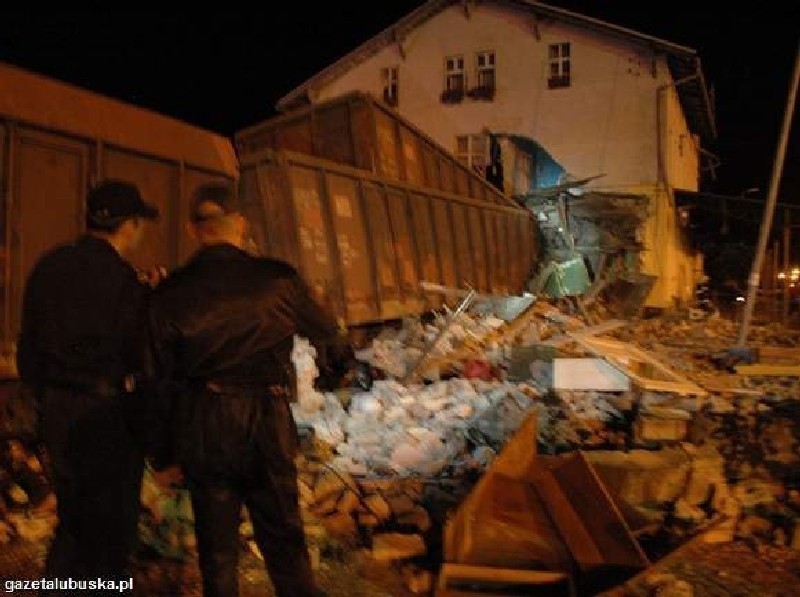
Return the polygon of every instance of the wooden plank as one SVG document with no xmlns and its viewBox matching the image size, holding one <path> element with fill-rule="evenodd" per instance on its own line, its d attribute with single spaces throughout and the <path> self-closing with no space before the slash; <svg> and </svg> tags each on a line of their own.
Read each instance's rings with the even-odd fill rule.
<svg viewBox="0 0 800 597">
<path fill-rule="evenodd" d="M 632 344 L 628 344 L 609 339 L 572 333 L 568 333 L 577 343 L 592 353 L 604 358 L 611 364 L 627 375 L 638 385 L 644 389 L 654 391 L 666 392 L 686 395 L 707 396 L 706 391 L 686 378 L 677 374 L 653 356 Z"/>
<path fill-rule="evenodd" d="M 635 568 L 649 566 L 649 561 L 633 535 L 615 502 L 583 454 L 579 452 L 564 459 L 550 470 L 552 483 L 548 480 L 536 486 L 544 489 L 541 494 L 555 523 L 581 569 L 589 569 L 601 565 L 621 566 Z"/>
<path fill-rule="evenodd" d="M 777 376 L 796 377 L 800 376 L 800 365 L 787 365 L 765 364 L 755 364 L 751 365 L 739 365 L 735 367 L 737 375 L 762 376 Z"/>
<path fill-rule="evenodd" d="M 792 360 L 800 362 L 800 347 L 763 346 L 756 347 L 759 361 L 770 360 Z"/>
<path fill-rule="evenodd" d="M 553 584 L 568 581 L 569 577 L 566 573 L 560 572 L 514 569 L 458 564 L 452 564 L 444 563 L 440 571 L 438 584 L 440 588 L 446 588 L 449 582 L 455 580 L 466 582 L 488 582 L 518 584 Z"/>
<path fill-rule="evenodd" d="M 593 326 L 585 327 L 571 332 L 571 334 L 577 334 L 589 336 L 595 336 L 605 334 L 626 326 L 630 323 L 624 320 L 612 319 Z M 542 343 L 556 347 L 565 345 L 574 342 L 574 338 L 566 334 L 560 334 L 547 339 Z"/>
</svg>

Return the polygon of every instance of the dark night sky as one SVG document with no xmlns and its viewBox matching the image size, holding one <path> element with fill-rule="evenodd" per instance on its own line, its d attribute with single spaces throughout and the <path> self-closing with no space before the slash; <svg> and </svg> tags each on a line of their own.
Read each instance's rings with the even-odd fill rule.
<svg viewBox="0 0 800 597">
<path fill-rule="evenodd" d="M 420 4 L 407 0 L 378 3 L 281 3 L 281 15 L 270 12 L 268 5 L 246 11 L 121 12 L 98 8 L 87 12 L 16 12 L 5 9 L 0 35 L 0 60 L 171 115 L 226 135 L 272 115 L 275 101 L 302 81 Z M 550 3 L 698 49 L 708 79 L 716 88 L 719 140 L 711 149 L 724 161 L 717 178 L 707 189 L 721 193 L 735 194 L 756 186 L 763 190 L 753 196 L 765 197 L 777 143 L 800 26 L 796 10 L 778 7 L 778 1 L 721 5 L 706 1 L 643 2 L 554 0 Z M 800 204 L 800 123 L 795 123 L 779 199 Z"/>
</svg>

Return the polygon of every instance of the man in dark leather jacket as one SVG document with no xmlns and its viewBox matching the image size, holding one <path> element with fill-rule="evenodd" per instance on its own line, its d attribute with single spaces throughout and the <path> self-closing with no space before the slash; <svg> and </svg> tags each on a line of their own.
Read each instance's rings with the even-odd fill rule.
<svg viewBox="0 0 800 597">
<path fill-rule="evenodd" d="M 133 267 L 126 261 L 142 239 L 144 220 L 157 217 L 157 209 L 143 202 L 135 186 L 118 181 L 106 181 L 91 189 L 87 197 L 87 234 L 74 242 L 52 250 L 41 258 L 28 278 L 23 299 L 23 316 L 17 359 L 21 380 L 34 392 L 41 412 L 40 430 L 50 463 L 49 472 L 57 499 L 58 526 L 46 561 L 46 576 L 87 580 L 128 578 L 128 558 L 136 540 L 140 484 L 144 461 L 142 440 L 143 399 L 136 390 L 136 379 L 143 369 L 146 285 L 141 284 Z"/>
<path fill-rule="evenodd" d="M 187 265 L 168 278 L 155 292 L 151 305 L 151 333 L 156 377 L 161 388 L 153 424 L 157 434 L 152 462 L 156 470 L 179 464 L 191 493 L 205 596 L 236 596 L 241 504 L 248 507 L 257 541 L 278 596 L 301 597 L 320 594 L 314 583 L 299 511 L 295 463 L 297 434 L 288 404 L 294 388 L 290 354 L 295 333 L 310 339 L 333 365 L 345 363 L 353 354 L 331 318 L 314 301 L 297 272 L 284 262 L 252 256 L 244 250 L 247 224 L 229 187 L 211 183 L 196 191 L 190 228 L 202 246 Z"/>
</svg>

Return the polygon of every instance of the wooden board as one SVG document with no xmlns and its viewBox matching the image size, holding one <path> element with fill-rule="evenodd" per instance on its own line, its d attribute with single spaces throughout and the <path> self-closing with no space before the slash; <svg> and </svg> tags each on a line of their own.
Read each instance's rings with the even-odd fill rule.
<svg viewBox="0 0 800 597">
<path fill-rule="evenodd" d="M 604 338 L 572 333 L 568 334 L 580 345 L 592 353 L 602 357 L 629 377 L 639 386 L 646 390 L 684 395 L 706 396 L 707 392 L 701 387 L 675 372 L 653 356 L 635 345 Z"/>
<path fill-rule="evenodd" d="M 493 585 L 514 586 L 542 586 L 561 585 L 565 588 L 559 593 L 555 586 L 550 590 L 557 591 L 549 594 L 575 595 L 575 589 L 571 579 L 566 573 L 560 572 L 514 569 L 480 566 L 457 564 L 444 564 L 440 571 L 436 595 L 440 597 L 444 595 L 462 595 L 466 593 L 446 591 L 451 584 L 458 584 L 489 588 Z M 492 591 L 491 595 L 498 595 Z"/>
<path fill-rule="evenodd" d="M 735 367 L 736 373 L 740 375 L 757 376 L 775 376 L 796 377 L 800 376 L 800 365 L 787 365 L 765 364 L 755 364 L 751 365 L 739 365 Z"/>
<path fill-rule="evenodd" d="M 555 466 L 543 471 L 537 483 L 537 488 L 551 516 L 561 535 L 581 569 L 587 570 L 601 566 L 618 566 L 634 568 L 640 568 L 649 566 L 648 559 L 633 535 L 615 501 L 582 453 L 578 452 L 563 459 Z"/>
</svg>

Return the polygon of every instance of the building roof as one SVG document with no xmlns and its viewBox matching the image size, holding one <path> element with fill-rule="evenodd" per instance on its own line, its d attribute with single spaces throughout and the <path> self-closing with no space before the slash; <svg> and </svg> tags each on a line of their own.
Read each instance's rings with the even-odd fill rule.
<svg viewBox="0 0 800 597">
<path fill-rule="evenodd" d="M 113 99 L 0 62 L 0 79 L 3 91 L 0 95 L 0 118 L 7 118 L 25 124 L 67 132 L 79 137 L 94 139 L 172 161 L 183 161 L 188 165 L 234 177 L 237 170 L 237 162 L 232 143 L 229 139 L 203 129 L 121 101 Z"/>
<path fill-rule="evenodd" d="M 690 128 L 707 141 L 717 137 L 713 103 L 706 84 L 699 57 L 694 49 L 683 46 L 594 18 L 532 0 L 491 0 L 496 4 L 529 12 L 539 16 L 547 17 L 612 36 L 639 43 L 667 55 L 669 67 L 676 82 L 678 94 Z M 450 6 L 464 3 L 457 0 L 429 0 L 416 9 L 335 62 L 313 76 L 281 98 L 275 106 L 280 110 L 287 110 L 309 101 L 309 94 L 334 80 L 391 44 L 401 42 L 410 31 L 418 27 Z"/>
</svg>

